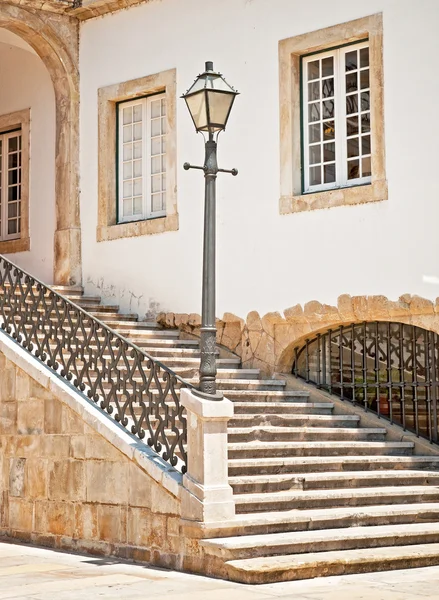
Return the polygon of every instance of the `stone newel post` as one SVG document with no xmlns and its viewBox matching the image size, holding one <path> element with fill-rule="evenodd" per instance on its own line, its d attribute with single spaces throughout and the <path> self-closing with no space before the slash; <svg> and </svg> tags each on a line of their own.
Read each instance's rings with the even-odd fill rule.
<svg viewBox="0 0 439 600">
<path fill-rule="evenodd" d="M 233 415 L 233 403 L 225 398 L 219 401 L 206 400 L 193 394 L 189 389 L 181 389 L 181 402 L 187 411 L 188 437 L 187 443 L 188 465 L 188 471 L 183 477 L 184 493 L 182 497 L 182 518 L 186 520 L 205 522 L 219 522 L 235 518 L 235 507 L 232 489 L 228 483 L 227 426 L 228 421 Z"/>
</svg>

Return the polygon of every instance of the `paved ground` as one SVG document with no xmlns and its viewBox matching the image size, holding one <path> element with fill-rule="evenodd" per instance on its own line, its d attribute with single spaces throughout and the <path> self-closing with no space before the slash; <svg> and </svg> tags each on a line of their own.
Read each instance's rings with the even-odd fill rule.
<svg viewBox="0 0 439 600">
<path fill-rule="evenodd" d="M 439 599 L 439 567 L 388 572 L 378 574 L 346 576 L 317 579 L 311 581 L 249 586 L 108 560 L 25 546 L 0 543 L 0 599 L 29 600 L 104 600 L 108 599 L 129 600 L 249 600 L 413 600 Z"/>
</svg>

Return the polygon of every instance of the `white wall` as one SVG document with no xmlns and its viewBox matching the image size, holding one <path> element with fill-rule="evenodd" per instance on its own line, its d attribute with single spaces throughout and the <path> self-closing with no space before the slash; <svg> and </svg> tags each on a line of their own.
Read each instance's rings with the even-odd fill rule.
<svg viewBox="0 0 439 600">
<path fill-rule="evenodd" d="M 53 282 L 53 264 L 55 217 L 55 100 L 53 86 L 48 72 L 41 60 L 26 43 L 16 36 L 0 28 L 0 115 L 6 114 L 23 109 L 31 108 L 30 155 L 30 225 L 31 251 L 12 254 L 7 257 L 26 270 L 48 283 Z"/>
<path fill-rule="evenodd" d="M 439 121 L 436 116 L 439 81 L 437 75 L 439 3 L 435 0 L 313 0 L 184 0 L 161 0 L 86 22 L 81 31 L 81 172 L 84 281 L 89 291 L 102 291 L 125 308 L 144 313 L 149 309 L 200 312 L 203 178 L 199 171 L 178 171 L 179 232 L 97 243 L 97 89 L 104 86 L 176 67 L 178 93 L 184 92 L 209 59 L 240 92 L 226 132 L 219 138 L 219 166 L 239 168 L 239 177 L 218 176 L 218 317 L 226 310 L 244 316 L 251 310 L 274 311 L 314 299 L 333 304 L 339 294 L 383 294 L 395 299 L 404 292 L 435 298 L 439 293 L 439 176 Z M 389 202 L 279 216 L 279 117 L 278 40 L 382 11 L 384 20 L 385 125 Z M 178 164 L 188 161 L 198 165 L 203 159 L 203 138 L 196 136 L 183 100 L 179 100 L 177 118 Z"/>
</svg>

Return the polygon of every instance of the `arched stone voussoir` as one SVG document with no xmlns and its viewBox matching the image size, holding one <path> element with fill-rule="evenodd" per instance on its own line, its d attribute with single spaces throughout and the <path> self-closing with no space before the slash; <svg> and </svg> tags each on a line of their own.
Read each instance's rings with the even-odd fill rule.
<svg viewBox="0 0 439 600">
<path fill-rule="evenodd" d="M 0 28 L 4 28 L 19 36 L 33 48 L 45 65 L 50 75 L 54 88 L 56 104 L 56 157 L 55 180 L 56 214 L 56 229 L 54 243 L 54 283 L 64 285 L 81 283 L 81 247 L 79 189 L 79 50 L 78 23 L 76 19 L 63 15 L 32 10 L 24 7 L 2 2 L 0 6 Z"/>
</svg>

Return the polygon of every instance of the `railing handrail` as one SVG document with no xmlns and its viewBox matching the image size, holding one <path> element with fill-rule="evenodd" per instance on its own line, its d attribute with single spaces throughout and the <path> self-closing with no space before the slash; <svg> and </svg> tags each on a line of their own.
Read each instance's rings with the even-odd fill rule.
<svg viewBox="0 0 439 600">
<path fill-rule="evenodd" d="M 130 340 L 126 338 L 109 326 L 107 324 L 88 312 L 80 306 L 72 301 L 67 297 L 61 294 L 51 287 L 29 273 L 8 259 L 5 258 L 5 256 L 0 254 L 0 259 L 6 262 L 29 278 L 33 279 L 35 283 L 41 286 L 81 312 L 88 318 L 91 319 L 119 339 L 156 364 L 163 370 L 167 372 L 187 387 L 192 389 L 196 387 L 186 381 L 164 364 L 150 355 Z"/>
<path fill-rule="evenodd" d="M 126 428 L 131 417 L 131 432 L 143 439 L 146 428 L 151 433 L 147 443 L 160 453 L 164 444 L 163 458 L 175 466 L 178 462 L 175 450 L 178 444 L 185 462 L 186 421 L 177 395 L 181 387 L 196 388 L 164 364 L 67 297 L 0 254 L 0 286 L 5 292 L 0 296 L 1 328 L 9 334 L 13 331 L 13 337 L 32 353 L 33 345 L 37 345 L 36 357 L 57 373 L 61 362 L 61 376 L 69 381 L 74 377 L 74 385 L 81 393 L 89 386 L 88 397 L 112 414 L 115 402 L 118 413 L 113 417 Z M 40 315 L 39 327 L 29 316 L 29 311 L 16 310 L 16 290 L 21 288 L 22 306 L 27 305 L 25 291 L 34 302 L 33 310 Z M 51 318 L 52 312 L 60 303 L 62 312 L 54 323 Z M 90 347 L 94 337 L 98 348 L 96 354 Z M 130 370 L 127 365 L 128 352 L 134 361 Z M 138 419 L 133 411 L 137 407 L 143 410 Z M 58 343 L 53 352 L 46 348 L 52 348 L 52 340 Z M 7 310 L 9 301 L 12 312 L 12 318 Z M 64 335 L 70 331 L 72 342 Z M 11 291 L 8 301 L 7 291 L 9 287 Z M 110 353 L 110 361 L 106 357 L 105 352 Z M 48 332 L 45 327 L 48 323 L 51 327 Z M 25 326 L 33 325 L 30 331 Z M 166 411 L 163 418 L 161 410 Z M 40 333 L 45 336 L 41 341 Z M 67 325 L 62 321 L 67 318 Z M 184 464 L 182 471 L 187 471 Z"/>
</svg>

